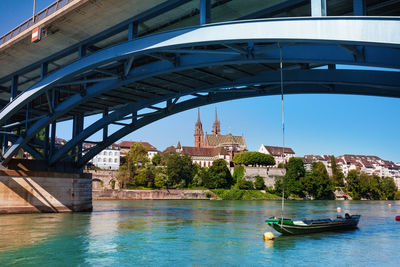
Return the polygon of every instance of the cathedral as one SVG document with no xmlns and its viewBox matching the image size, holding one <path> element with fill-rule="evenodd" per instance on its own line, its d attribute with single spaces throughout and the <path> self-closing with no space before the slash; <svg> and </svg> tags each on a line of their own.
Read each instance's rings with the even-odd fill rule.
<svg viewBox="0 0 400 267">
<path fill-rule="evenodd" d="M 194 147 L 214 148 L 217 147 L 223 148 L 228 151 L 232 158 L 233 154 L 247 150 L 246 144 L 243 136 L 234 136 L 230 133 L 226 135 L 222 135 L 221 132 L 220 122 L 217 116 L 217 110 L 215 110 L 215 120 L 213 124 L 211 134 L 204 134 L 200 117 L 200 109 L 198 109 L 197 121 L 195 125 L 194 142 Z"/>
<path fill-rule="evenodd" d="M 178 142 L 177 147 L 173 146 L 168 147 L 163 153 L 174 151 L 182 154 L 186 154 L 190 155 L 194 164 L 197 164 L 202 167 L 210 167 L 215 159 L 223 159 L 232 166 L 231 162 L 235 153 L 247 151 L 246 144 L 243 136 L 233 136 L 232 134 L 222 135 L 221 132 L 220 123 L 217 117 L 217 111 L 215 111 L 215 120 L 212 129 L 211 134 L 204 134 L 202 124 L 200 118 L 200 111 L 198 109 L 197 121 L 195 125 L 194 142 L 194 147 L 185 146 L 181 146 L 180 142 Z"/>
</svg>

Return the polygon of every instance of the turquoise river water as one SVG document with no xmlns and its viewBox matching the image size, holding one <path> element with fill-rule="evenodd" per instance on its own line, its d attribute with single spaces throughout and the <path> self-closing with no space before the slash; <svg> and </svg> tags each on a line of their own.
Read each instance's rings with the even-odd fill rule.
<svg viewBox="0 0 400 267">
<path fill-rule="evenodd" d="M 341 207 L 343 212 L 362 215 L 358 230 L 335 233 L 331 232 L 298 236 L 281 236 L 264 223 L 265 219 L 271 216 L 281 216 L 281 201 L 216 201 L 184 200 L 182 201 L 94 201 L 94 209 L 92 213 L 0 215 L 0 266 L 191 266 L 380 266 L 400 266 L 400 222 L 395 222 L 395 216 L 400 214 L 400 202 L 380 201 L 288 201 L 285 205 L 285 216 L 301 218 L 307 217 L 320 218 L 336 216 L 336 207 Z M 263 234 L 268 231 L 272 231 L 276 237 L 274 241 L 263 241 Z"/>
</svg>

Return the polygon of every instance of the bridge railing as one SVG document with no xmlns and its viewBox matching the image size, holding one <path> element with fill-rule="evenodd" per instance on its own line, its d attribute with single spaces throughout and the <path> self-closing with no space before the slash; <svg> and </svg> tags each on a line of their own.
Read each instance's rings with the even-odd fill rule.
<svg viewBox="0 0 400 267">
<path fill-rule="evenodd" d="M 36 14 L 35 14 L 34 18 L 32 17 L 27 20 L 1 37 L 0 38 L 0 45 L 1 45 L 10 40 L 36 23 L 42 20 L 55 12 L 63 7 L 69 3 L 73 1 L 74 0 L 58 0 L 53 3 L 46 8 Z"/>
</svg>

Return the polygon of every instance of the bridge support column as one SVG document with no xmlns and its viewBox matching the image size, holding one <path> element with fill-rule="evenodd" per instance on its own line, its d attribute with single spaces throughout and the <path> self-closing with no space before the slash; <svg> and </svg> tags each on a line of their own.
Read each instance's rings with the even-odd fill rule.
<svg viewBox="0 0 400 267">
<path fill-rule="evenodd" d="M 40 161 L 17 160 L 9 163 L 14 166 L 18 165 L 19 169 L 4 169 L 0 171 L 0 214 L 9 213 L 40 213 L 44 212 L 48 213 L 92 211 L 92 181 L 91 174 L 68 173 L 62 172 L 33 171 L 27 170 L 29 166 L 37 168 L 46 162 Z M 57 167 L 71 170 L 71 166 L 57 166 Z"/>
<path fill-rule="evenodd" d="M 128 40 L 132 40 L 137 37 L 138 31 L 138 24 L 134 22 L 133 22 L 129 24 L 128 29 Z"/>
<path fill-rule="evenodd" d="M 327 16 L 327 9 L 326 0 L 311 0 L 311 15 L 312 17 L 316 17 Z"/>
<path fill-rule="evenodd" d="M 107 140 L 108 134 L 108 125 L 106 125 L 103 129 L 103 137 L 102 141 L 105 142 Z M 108 108 L 105 108 L 103 112 L 103 118 L 107 116 L 108 116 Z"/>
<path fill-rule="evenodd" d="M 82 114 L 78 114 L 74 116 L 73 123 L 73 131 L 72 136 L 75 137 L 80 133 L 82 132 L 84 124 L 84 118 Z M 82 143 L 80 143 L 77 147 L 76 150 L 76 154 L 78 162 L 79 161 L 82 155 Z"/>
<path fill-rule="evenodd" d="M 353 0 L 353 15 L 356 16 L 365 16 L 366 14 L 366 1 L 364 0 Z"/>
<path fill-rule="evenodd" d="M 200 0 L 200 25 L 211 23 L 211 1 L 209 0 Z"/>
</svg>

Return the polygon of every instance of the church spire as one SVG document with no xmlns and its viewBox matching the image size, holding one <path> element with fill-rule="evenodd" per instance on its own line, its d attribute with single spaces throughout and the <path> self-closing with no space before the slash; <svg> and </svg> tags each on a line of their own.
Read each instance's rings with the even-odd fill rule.
<svg viewBox="0 0 400 267">
<path fill-rule="evenodd" d="M 198 115 L 196 125 L 201 124 L 200 117 L 200 108 L 198 108 Z"/>
<path fill-rule="evenodd" d="M 221 133 L 220 126 L 220 122 L 218 121 L 217 114 L 217 110 L 215 107 L 215 120 L 213 124 L 212 133 L 214 135 L 220 135 Z"/>
<path fill-rule="evenodd" d="M 204 135 L 202 127 L 202 124 L 200 120 L 200 109 L 198 109 L 198 116 L 197 121 L 195 125 L 194 142 L 194 146 L 197 147 L 203 147 L 204 141 Z"/>
</svg>

